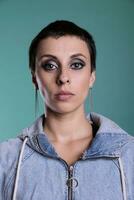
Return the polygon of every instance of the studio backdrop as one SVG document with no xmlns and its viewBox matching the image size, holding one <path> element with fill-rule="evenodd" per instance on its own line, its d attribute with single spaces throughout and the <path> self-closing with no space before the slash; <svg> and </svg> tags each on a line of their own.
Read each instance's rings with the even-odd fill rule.
<svg viewBox="0 0 134 200">
<path fill-rule="evenodd" d="M 134 135 L 134 125 L 133 121 L 134 117 L 134 38 L 134 0 L 67 0 L 59 0 L 55 1 L 51 0 L 28 0 L 19 1 L 17 0 L 0 0 L 0 141 L 15 137 L 20 134 L 21 130 L 31 124 L 35 119 L 35 112 L 34 105 L 35 101 L 34 96 L 34 87 L 32 83 L 30 71 L 28 67 L 28 50 L 31 40 L 39 31 L 42 28 L 52 21 L 63 19 L 72 21 L 82 27 L 88 30 L 93 36 L 96 42 L 97 50 L 97 55 L 96 82 L 92 91 L 92 96 L 93 106 L 92 111 L 102 114 L 110 118 L 117 123 L 130 134 Z M 43 114 L 43 103 L 40 97 L 39 102 L 39 110 L 37 115 Z M 86 99 L 85 109 L 87 113 L 91 111 L 89 100 L 89 98 Z"/>
</svg>

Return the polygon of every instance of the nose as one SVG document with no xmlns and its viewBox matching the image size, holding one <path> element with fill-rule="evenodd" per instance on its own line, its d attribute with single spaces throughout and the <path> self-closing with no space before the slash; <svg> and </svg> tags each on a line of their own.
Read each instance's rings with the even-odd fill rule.
<svg viewBox="0 0 134 200">
<path fill-rule="evenodd" d="M 59 73 L 57 77 L 56 83 L 59 85 L 62 85 L 68 83 L 69 84 L 70 83 L 70 79 L 68 74 L 65 70 L 60 72 Z"/>
</svg>

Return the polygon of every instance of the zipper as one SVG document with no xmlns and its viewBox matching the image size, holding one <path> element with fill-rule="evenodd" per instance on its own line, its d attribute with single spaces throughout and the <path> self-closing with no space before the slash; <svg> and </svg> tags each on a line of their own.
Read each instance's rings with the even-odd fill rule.
<svg viewBox="0 0 134 200">
<path fill-rule="evenodd" d="M 64 162 L 66 167 L 67 167 L 68 171 L 68 178 L 66 183 L 68 187 L 68 200 L 73 200 L 73 188 L 77 187 L 78 186 L 78 182 L 76 178 L 73 177 L 73 174 L 74 166 L 72 165 L 69 166 L 67 162 L 61 158 L 59 157 L 57 158 L 60 160 L 62 161 L 60 162 Z M 40 150 L 41 148 L 39 144 L 38 139 L 36 136 L 34 139 L 34 143 L 36 147 Z M 52 158 L 52 156 L 50 156 L 46 151 L 45 153 L 47 156 Z"/>
<path fill-rule="evenodd" d="M 68 200 L 73 200 L 73 188 L 76 188 L 78 186 L 78 182 L 76 178 L 73 177 L 73 174 L 74 166 L 72 165 L 69 166 L 67 162 L 61 158 L 59 156 L 58 158 L 60 161 L 61 159 L 61 162 L 65 163 L 66 168 L 67 166 L 68 174 L 68 178 L 66 183 L 68 187 Z M 110 159 L 114 158 L 113 159 L 117 158 L 116 159 L 120 157 L 117 155 L 110 155 L 106 156 L 104 155 L 92 157 L 88 158 L 90 157 L 85 157 L 85 153 L 84 151 L 78 161 L 80 160 L 84 160 L 98 158 L 112 158 Z M 36 136 L 32 138 L 34 139 L 33 140 L 35 145 L 41 153 L 41 151 L 42 149 L 39 144 L 38 139 Z M 47 156 L 52 158 L 52 156 L 51 156 L 46 152 L 43 151 Z"/>
<path fill-rule="evenodd" d="M 68 200 L 73 200 L 73 166 L 72 165 L 68 167 L 68 178 L 67 182 L 68 188 Z"/>
</svg>

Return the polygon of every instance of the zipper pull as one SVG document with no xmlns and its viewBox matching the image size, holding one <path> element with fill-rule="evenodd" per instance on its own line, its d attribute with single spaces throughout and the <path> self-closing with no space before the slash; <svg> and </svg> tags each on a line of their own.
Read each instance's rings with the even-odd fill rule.
<svg viewBox="0 0 134 200">
<path fill-rule="evenodd" d="M 76 178 L 73 177 L 73 171 L 74 167 L 71 165 L 70 167 L 69 165 L 69 174 L 67 182 L 68 187 L 70 188 L 77 187 L 78 186 L 78 182 Z"/>
</svg>

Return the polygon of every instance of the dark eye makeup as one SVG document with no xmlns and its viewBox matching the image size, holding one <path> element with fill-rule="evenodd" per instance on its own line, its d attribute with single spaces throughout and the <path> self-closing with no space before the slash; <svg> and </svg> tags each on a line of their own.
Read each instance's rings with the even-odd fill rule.
<svg viewBox="0 0 134 200">
<path fill-rule="evenodd" d="M 59 68 L 57 66 L 51 63 L 49 63 L 45 62 L 41 64 L 41 66 L 44 70 L 48 71 L 53 70 L 56 68 Z"/>
<path fill-rule="evenodd" d="M 59 62 L 58 65 L 56 62 L 48 60 L 44 61 L 43 61 L 40 66 L 46 71 L 51 71 L 59 68 L 60 66 Z M 79 70 L 83 68 L 86 64 L 85 62 L 80 59 L 76 59 L 70 63 L 70 68 L 74 70 Z"/>
<path fill-rule="evenodd" d="M 85 63 L 84 62 L 76 61 L 71 64 L 71 69 L 73 69 L 77 70 L 82 69 L 85 65 Z"/>
</svg>

